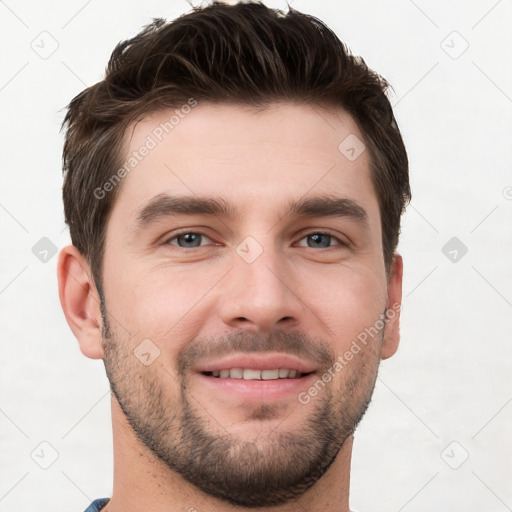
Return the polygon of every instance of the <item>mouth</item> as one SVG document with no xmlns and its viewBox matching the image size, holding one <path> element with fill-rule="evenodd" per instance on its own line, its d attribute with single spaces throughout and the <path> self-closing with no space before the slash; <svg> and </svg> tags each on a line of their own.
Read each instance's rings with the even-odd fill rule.
<svg viewBox="0 0 512 512">
<path fill-rule="evenodd" d="M 264 369 L 266 370 L 247 368 L 231 368 L 212 371 L 200 372 L 204 375 L 220 379 L 228 379 L 261 380 L 267 381 L 271 380 L 290 379 L 301 378 L 313 372 L 302 373 L 295 369 L 280 368 L 276 369 Z"/>
<path fill-rule="evenodd" d="M 218 361 L 206 363 L 195 368 L 195 373 L 203 384 L 212 392 L 211 400 L 215 401 L 221 397 L 235 400 L 237 404 L 250 402 L 257 403 L 288 399 L 297 394 L 309 385 L 317 371 L 315 366 L 311 363 L 286 354 L 262 352 L 247 354 L 236 354 Z"/>
</svg>

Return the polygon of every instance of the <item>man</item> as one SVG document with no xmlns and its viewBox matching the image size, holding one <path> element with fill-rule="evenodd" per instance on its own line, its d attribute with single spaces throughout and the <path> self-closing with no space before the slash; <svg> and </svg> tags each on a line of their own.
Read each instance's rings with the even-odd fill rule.
<svg viewBox="0 0 512 512">
<path fill-rule="evenodd" d="M 58 267 L 60 300 L 68 322 L 86 357 L 103 359 L 111 386 L 114 445 L 114 484 L 112 498 L 96 500 L 86 511 L 180 511 L 219 512 L 249 509 L 280 511 L 348 511 L 350 463 L 354 431 L 370 402 L 380 361 L 393 355 L 398 345 L 402 274 L 402 258 L 396 253 L 401 215 L 410 196 L 407 155 L 386 94 L 387 83 L 351 53 L 321 21 L 291 9 L 286 15 L 257 3 L 230 6 L 217 3 L 168 22 L 157 20 L 114 50 L 104 79 L 71 100 L 66 117 L 64 206 L 73 244 L 61 250 Z"/>
</svg>

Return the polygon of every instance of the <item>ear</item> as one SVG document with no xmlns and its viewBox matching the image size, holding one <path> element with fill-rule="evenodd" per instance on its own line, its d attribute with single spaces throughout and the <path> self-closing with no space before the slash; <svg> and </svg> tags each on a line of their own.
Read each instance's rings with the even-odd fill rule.
<svg viewBox="0 0 512 512">
<path fill-rule="evenodd" d="M 79 342 L 81 352 L 88 357 L 94 359 L 103 358 L 102 335 L 102 321 L 99 295 L 95 286 L 88 263 L 76 247 L 70 245 L 65 247 L 60 251 L 57 268 L 58 275 L 59 295 L 62 308 L 67 321 L 73 333 Z"/>
<path fill-rule="evenodd" d="M 387 288 L 386 323 L 384 333 L 384 337 L 381 349 L 381 358 L 386 359 L 392 356 L 397 350 L 400 337 L 399 328 L 402 294 L 403 261 L 401 256 L 395 252 L 390 268 Z"/>
</svg>

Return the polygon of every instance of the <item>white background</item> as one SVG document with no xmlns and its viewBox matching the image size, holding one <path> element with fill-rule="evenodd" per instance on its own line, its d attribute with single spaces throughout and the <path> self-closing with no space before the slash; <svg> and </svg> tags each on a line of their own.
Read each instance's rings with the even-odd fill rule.
<svg viewBox="0 0 512 512">
<path fill-rule="evenodd" d="M 293 0 L 291 6 L 320 17 L 358 54 L 393 84 L 395 112 L 409 152 L 413 200 L 404 220 L 400 250 L 405 259 L 404 300 L 401 347 L 396 355 L 382 364 L 373 402 L 355 437 L 351 486 L 351 507 L 359 512 L 512 511 L 512 384 L 512 269 L 512 177 L 511 154 L 512 88 L 512 4 L 511 0 L 453 1 L 400 0 L 378 1 Z M 108 384 L 101 361 L 91 361 L 82 356 L 62 314 L 57 294 L 56 257 L 49 253 L 45 264 L 31 250 L 45 236 L 59 249 L 70 240 L 63 221 L 61 165 L 62 135 L 58 132 L 67 102 L 84 88 L 99 81 L 115 43 L 132 36 L 155 16 L 173 18 L 189 9 L 185 0 L 110 1 L 84 0 L 42 2 L 7 0 L 0 2 L 0 110 L 1 159 L 0 218 L 1 225 L 0 278 L 0 512 L 82 512 L 93 498 L 110 496 L 112 487 L 112 448 Z M 456 262 L 452 247 L 441 249 L 454 236 L 469 249 L 465 255 L 458 249 Z M 284 0 L 273 0 L 267 5 L 285 7 Z M 59 45 L 51 56 L 44 54 Z"/>
</svg>

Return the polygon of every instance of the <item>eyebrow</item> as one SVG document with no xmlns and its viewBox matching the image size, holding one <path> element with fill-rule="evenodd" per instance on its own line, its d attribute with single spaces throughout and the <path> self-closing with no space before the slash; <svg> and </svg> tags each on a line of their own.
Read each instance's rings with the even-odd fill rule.
<svg viewBox="0 0 512 512">
<path fill-rule="evenodd" d="M 230 218 L 237 216 L 239 213 L 238 209 L 230 205 L 223 198 L 208 198 L 193 196 L 172 196 L 165 194 L 160 194 L 151 199 L 141 210 L 137 217 L 137 225 L 142 228 L 165 217 L 181 215 L 206 215 Z"/>
<path fill-rule="evenodd" d="M 190 196 L 172 196 L 165 194 L 159 194 L 150 200 L 140 211 L 137 216 L 137 227 L 141 229 L 163 218 L 173 216 L 196 215 L 204 215 L 228 218 L 234 218 L 240 215 L 240 210 L 227 202 L 222 198 Z M 321 195 L 297 200 L 292 200 L 287 203 L 285 209 L 285 217 L 346 217 L 368 226 L 368 216 L 364 208 L 352 199 Z"/>
<path fill-rule="evenodd" d="M 314 196 L 299 200 L 294 200 L 289 203 L 285 216 L 312 217 L 347 217 L 362 224 L 368 225 L 368 216 L 364 208 L 355 201 L 351 199 L 332 196 Z"/>
</svg>

